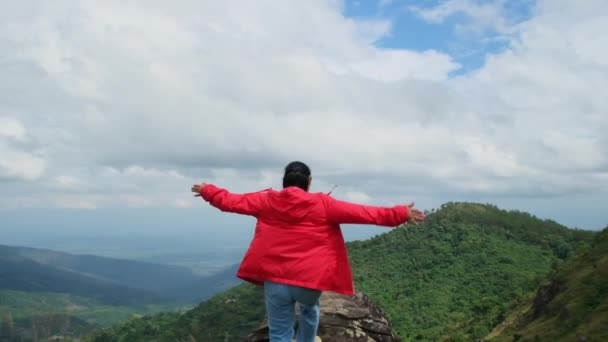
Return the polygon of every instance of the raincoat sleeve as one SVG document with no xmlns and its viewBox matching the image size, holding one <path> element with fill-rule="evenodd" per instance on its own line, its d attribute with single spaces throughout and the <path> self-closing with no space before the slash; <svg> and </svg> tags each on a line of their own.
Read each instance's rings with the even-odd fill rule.
<svg viewBox="0 0 608 342">
<path fill-rule="evenodd" d="M 330 223 L 337 224 L 372 224 L 382 226 L 397 226 L 406 222 L 409 216 L 409 208 L 404 205 L 400 205 L 392 207 L 382 207 L 361 205 L 338 200 L 331 197 L 327 196 L 326 201 L 327 218 Z"/>
<path fill-rule="evenodd" d="M 201 188 L 200 193 L 202 198 L 213 206 L 225 212 L 229 212 L 247 215 L 256 216 L 259 214 L 265 201 L 267 192 L 263 191 L 243 194 L 235 194 L 211 184 L 207 184 Z"/>
</svg>

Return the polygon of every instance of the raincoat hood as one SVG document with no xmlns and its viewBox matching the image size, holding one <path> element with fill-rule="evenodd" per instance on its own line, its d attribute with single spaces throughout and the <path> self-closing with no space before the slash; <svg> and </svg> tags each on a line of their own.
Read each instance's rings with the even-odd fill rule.
<svg viewBox="0 0 608 342">
<path fill-rule="evenodd" d="M 278 191 L 269 191 L 268 196 L 268 213 L 274 217 L 280 218 L 281 221 L 292 223 L 302 222 L 311 212 L 317 203 L 317 202 L 312 194 L 296 186 L 291 186 Z"/>
</svg>

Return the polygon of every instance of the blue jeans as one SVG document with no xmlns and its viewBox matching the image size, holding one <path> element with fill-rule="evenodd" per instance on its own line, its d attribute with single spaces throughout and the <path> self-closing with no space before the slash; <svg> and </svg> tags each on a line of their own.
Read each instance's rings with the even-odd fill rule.
<svg viewBox="0 0 608 342">
<path fill-rule="evenodd" d="M 297 338 L 297 342 L 313 342 L 316 335 L 319 323 L 319 314 L 320 312 L 319 299 L 321 291 L 294 286 L 276 283 L 268 281 L 264 283 L 264 290 L 266 307 L 269 324 L 269 336 L 271 342 L 291 342 L 294 335 L 294 322 L 295 324 L 294 311 L 295 303 L 298 302 L 300 306 L 300 315 Z"/>
</svg>

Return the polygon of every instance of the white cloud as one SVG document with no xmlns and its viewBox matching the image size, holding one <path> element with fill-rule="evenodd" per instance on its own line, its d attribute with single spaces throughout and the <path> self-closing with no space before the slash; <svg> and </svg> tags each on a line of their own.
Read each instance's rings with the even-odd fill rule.
<svg viewBox="0 0 608 342">
<path fill-rule="evenodd" d="M 500 149 L 500 147 L 477 137 L 468 137 L 459 142 L 462 149 L 467 155 L 467 159 L 473 168 L 488 171 L 492 176 L 505 177 L 512 177 L 533 176 L 537 174 L 535 170 L 525 166 L 518 161 L 516 156 Z"/>
<path fill-rule="evenodd" d="M 470 27 L 461 27 L 462 33 L 494 31 L 508 39 L 508 49 L 488 57 L 481 69 L 452 79 L 447 75 L 460 67 L 447 53 L 379 48 L 373 44 L 393 29 L 387 20 L 356 20 L 342 16 L 341 1 L 298 1 L 294 2 L 186 1 L 177 2 L 21 2 L 0 4 L 1 88 L 0 111 L 11 116 L 0 120 L 0 177 L 34 181 L 48 201 L 34 203 L 21 194 L 26 185 L 11 186 L 0 203 L 26 203 L 92 206 L 189 206 L 189 185 L 206 180 L 241 191 L 280 186 L 280 168 L 291 159 L 302 159 L 313 167 L 315 191 L 328 191 L 334 183 L 347 190 L 339 194 L 362 201 L 401 200 L 404 196 L 471 194 L 543 196 L 583 193 L 606 194 L 605 181 L 608 170 L 607 103 L 601 91 L 608 86 L 606 4 L 602 1 L 590 1 L 583 6 L 567 1 L 540 1 L 531 20 L 516 24 L 504 11 L 504 2 L 447 1 L 435 8 L 416 10 L 429 21 L 440 22 L 458 12 L 474 18 Z"/>
<path fill-rule="evenodd" d="M 435 6 L 426 8 L 411 5 L 410 10 L 417 14 L 422 18 L 432 23 L 443 23 L 449 18 L 458 15 L 466 16 L 469 20 L 457 24 L 456 28 L 459 33 L 469 33 L 482 34 L 492 32 L 503 34 L 513 33 L 514 27 L 513 23 L 514 19 L 509 14 L 506 7 L 509 1 L 505 0 L 479 1 L 471 0 L 446 0 Z"/>
<path fill-rule="evenodd" d="M 372 202 L 372 198 L 367 194 L 363 192 L 355 191 L 347 191 L 344 195 L 345 200 L 357 203 L 367 204 L 371 202 Z"/>
<path fill-rule="evenodd" d="M 0 143 L 0 155 L 2 156 L 0 159 L 0 178 L 11 179 L 15 179 L 29 181 L 33 181 L 39 178 L 45 171 L 46 164 L 44 159 L 28 153 L 12 150 L 8 147 Z"/>
<path fill-rule="evenodd" d="M 354 62 L 350 66 L 354 71 L 363 76 L 382 81 L 400 81 L 406 79 L 418 79 L 440 81 L 446 80 L 449 73 L 459 68 L 459 65 L 451 60 L 449 56 L 434 51 L 416 52 L 401 50 L 378 50 L 374 52 L 374 56 L 366 57 L 362 62 Z"/>
<path fill-rule="evenodd" d="M 26 129 L 20 121 L 10 117 L 0 117 L 0 179 L 13 179 L 21 181 L 33 181 L 41 177 L 46 168 L 46 160 L 30 149 L 27 143 L 29 139 Z"/>
<path fill-rule="evenodd" d="M 26 140 L 26 131 L 24 126 L 17 120 L 13 118 L 7 117 L 0 117 L 0 138 L 5 139 L 13 139 L 22 142 Z"/>
<path fill-rule="evenodd" d="M 599 46 L 587 49 L 582 48 L 591 37 L 605 35 L 606 27 L 593 24 L 607 12 L 606 3 L 595 2 L 596 7 L 593 12 L 586 6 L 568 6 L 569 2 L 541 2 L 540 7 L 544 10 L 539 16 L 519 26 L 519 37 L 508 51 L 490 57 L 484 67 L 476 73 L 455 81 L 458 87 L 467 94 L 478 96 L 477 105 L 479 109 L 507 119 L 492 131 L 492 137 L 485 138 L 500 142 L 522 161 L 545 174 L 555 174 L 564 177 L 586 177 L 588 173 L 608 170 L 607 144 L 603 137 L 608 124 L 608 118 L 605 114 L 608 109 L 608 104 L 597 90 L 605 87 L 608 79 L 608 67 L 598 63 L 590 63 L 587 54 L 591 52 L 596 58 L 603 59 L 608 57 L 608 48 Z M 595 177 L 590 175 L 589 187 L 594 183 Z M 577 16 L 580 21 L 572 22 Z"/>
<path fill-rule="evenodd" d="M 54 178 L 53 181 L 54 185 L 61 189 L 68 190 L 73 190 L 86 189 L 86 185 L 85 182 L 73 176 L 59 175 Z"/>
</svg>

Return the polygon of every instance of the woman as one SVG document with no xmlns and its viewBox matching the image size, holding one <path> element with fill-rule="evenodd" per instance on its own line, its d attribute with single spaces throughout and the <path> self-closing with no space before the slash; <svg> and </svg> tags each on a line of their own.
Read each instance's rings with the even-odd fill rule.
<svg viewBox="0 0 608 342">
<path fill-rule="evenodd" d="M 304 163 L 296 161 L 286 165 L 282 191 L 275 191 L 271 189 L 245 194 L 234 194 L 210 184 L 193 185 L 192 191 L 220 210 L 253 216 L 257 218 L 255 235 L 237 273 L 239 278 L 257 285 L 263 285 L 269 326 L 270 342 L 291 341 L 294 335 L 294 302 L 300 303 L 300 317 L 297 342 L 313 342 L 315 338 L 319 322 L 319 298 L 323 290 L 348 295 L 354 294 L 352 276 L 345 245 L 339 224 L 371 224 L 394 227 L 404 223 L 419 223 L 425 219 L 423 212 L 413 208 L 414 204 L 391 207 L 364 206 L 337 200 L 326 194 L 308 192 L 312 178 L 310 170 Z"/>
</svg>

